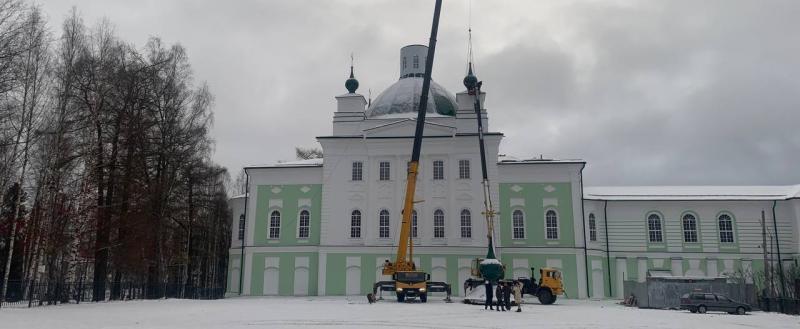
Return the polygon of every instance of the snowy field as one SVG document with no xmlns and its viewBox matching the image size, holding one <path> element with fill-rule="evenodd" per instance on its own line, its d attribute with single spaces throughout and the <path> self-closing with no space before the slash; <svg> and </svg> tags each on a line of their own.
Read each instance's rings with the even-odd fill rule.
<svg viewBox="0 0 800 329">
<path fill-rule="evenodd" d="M 585 301 L 559 300 L 555 305 L 543 306 L 538 304 L 524 305 L 523 313 L 486 311 L 480 306 L 457 303 L 446 304 L 438 300 L 423 304 L 399 304 L 385 300 L 369 306 L 364 298 L 348 297 L 313 297 L 301 298 L 281 297 L 277 298 L 236 298 L 212 301 L 172 300 L 138 301 L 41 307 L 29 309 L 0 309 L 0 328 L 18 329 L 123 328 L 175 328 L 184 329 L 223 328 L 422 328 L 666 328 L 732 329 L 737 328 L 800 328 L 800 317 L 777 314 L 756 312 L 743 316 L 720 313 L 692 314 L 688 312 L 664 310 L 643 310 L 616 305 L 611 301 Z"/>
</svg>

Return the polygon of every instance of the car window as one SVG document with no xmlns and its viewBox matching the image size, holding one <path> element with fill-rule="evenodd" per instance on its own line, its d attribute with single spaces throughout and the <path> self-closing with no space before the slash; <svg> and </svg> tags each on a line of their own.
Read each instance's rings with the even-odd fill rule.
<svg viewBox="0 0 800 329">
<path fill-rule="evenodd" d="M 729 298 L 726 297 L 721 295 L 717 295 L 717 299 L 720 301 L 730 301 Z"/>
<path fill-rule="evenodd" d="M 704 299 L 705 297 L 701 294 L 691 294 L 690 298 L 693 299 Z"/>
<path fill-rule="evenodd" d="M 712 294 L 706 294 L 705 297 L 706 300 L 710 300 L 711 301 L 716 300 L 715 296 Z"/>
</svg>

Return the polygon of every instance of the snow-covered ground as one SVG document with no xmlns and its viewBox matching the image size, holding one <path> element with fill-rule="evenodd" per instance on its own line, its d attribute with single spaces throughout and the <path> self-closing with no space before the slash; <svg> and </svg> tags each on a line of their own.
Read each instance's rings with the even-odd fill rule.
<svg viewBox="0 0 800 329">
<path fill-rule="evenodd" d="M 484 311 L 482 306 L 453 303 L 448 304 L 437 300 L 424 304 L 401 304 L 385 301 L 370 305 L 366 303 L 366 298 L 346 297 L 313 297 L 301 298 L 281 297 L 277 298 L 235 298 L 211 301 L 172 300 L 138 301 L 41 307 L 29 309 L 0 309 L 0 328 L 16 329 L 123 328 L 177 328 L 184 329 L 221 328 L 229 329 L 242 328 L 493 328 L 698 328 L 706 329 L 761 328 L 800 328 L 800 317 L 758 312 L 742 316 L 719 313 L 695 314 L 681 311 L 659 310 L 645 310 L 620 306 L 611 301 L 584 301 L 562 300 L 548 307 L 537 304 L 523 305 L 523 313 Z"/>
</svg>

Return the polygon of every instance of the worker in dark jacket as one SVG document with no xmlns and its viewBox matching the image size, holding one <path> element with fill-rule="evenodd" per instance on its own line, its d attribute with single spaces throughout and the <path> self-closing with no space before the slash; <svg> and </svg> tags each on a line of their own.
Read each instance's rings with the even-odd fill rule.
<svg viewBox="0 0 800 329">
<path fill-rule="evenodd" d="M 493 301 L 493 289 L 492 285 L 490 281 L 486 280 L 484 286 L 485 284 L 485 310 L 488 309 L 494 310 L 493 309 L 492 305 Z"/>
<path fill-rule="evenodd" d="M 497 311 L 506 311 L 504 307 L 503 292 L 503 282 L 498 282 L 498 284 L 495 293 L 497 301 Z"/>
<path fill-rule="evenodd" d="M 511 304 L 510 300 L 512 291 L 511 283 L 507 283 L 503 285 L 503 291 L 504 311 L 509 309 L 509 312 L 511 308 Z"/>
</svg>

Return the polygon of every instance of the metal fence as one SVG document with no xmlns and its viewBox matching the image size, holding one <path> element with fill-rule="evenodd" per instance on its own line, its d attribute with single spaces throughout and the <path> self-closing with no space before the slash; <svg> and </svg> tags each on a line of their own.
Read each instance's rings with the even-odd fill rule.
<svg viewBox="0 0 800 329">
<path fill-rule="evenodd" d="M 94 286 L 92 282 L 70 282 L 58 283 L 9 281 L 5 301 L 0 307 L 28 307 L 63 304 L 76 304 L 95 301 Z M 208 288 L 174 283 L 146 284 L 131 282 L 111 282 L 101 293 L 97 301 L 117 300 L 158 299 L 170 298 L 181 299 L 219 299 L 224 297 L 225 289 L 221 287 Z"/>
</svg>

